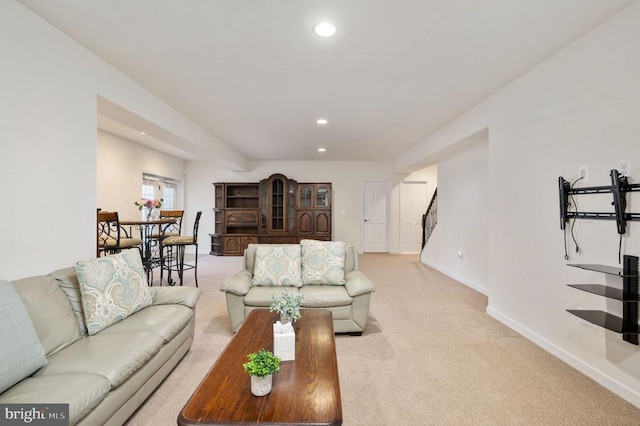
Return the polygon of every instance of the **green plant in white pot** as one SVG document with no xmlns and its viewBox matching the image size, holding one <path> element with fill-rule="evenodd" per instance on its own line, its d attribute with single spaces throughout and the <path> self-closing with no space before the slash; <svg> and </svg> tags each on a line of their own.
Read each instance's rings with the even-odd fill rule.
<svg viewBox="0 0 640 426">
<path fill-rule="evenodd" d="M 262 396 L 266 395 L 271 391 L 272 385 L 272 375 L 278 372 L 280 367 L 281 359 L 273 354 L 273 353 L 262 348 L 259 352 L 246 355 L 249 361 L 243 364 L 243 368 L 248 372 L 251 377 L 251 391 L 254 396 Z"/>
<path fill-rule="evenodd" d="M 270 311 L 275 311 L 279 313 L 281 318 L 282 323 L 292 322 L 293 323 L 301 318 L 300 307 L 304 296 L 302 294 L 290 292 L 285 290 L 279 295 L 272 295 L 272 302 L 270 306 Z"/>
</svg>

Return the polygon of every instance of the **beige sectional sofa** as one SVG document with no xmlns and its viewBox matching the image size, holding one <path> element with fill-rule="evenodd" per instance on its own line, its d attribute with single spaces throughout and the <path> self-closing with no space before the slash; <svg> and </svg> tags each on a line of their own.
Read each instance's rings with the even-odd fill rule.
<svg viewBox="0 0 640 426">
<path fill-rule="evenodd" d="M 180 361 L 190 348 L 193 339 L 195 319 L 195 307 L 201 291 L 192 287 L 151 287 L 144 290 L 150 304 L 89 335 L 83 297 L 89 293 L 80 289 L 76 271 L 73 267 L 56 271 L 44 276 L 35 276 L 10 282 L 4 281 L 4 289 L 10 292 L 16 291 L 28 314 L 46 359 L 41 367 L 0 394 L 0 403 L 69 403 L 70 425 L 121 425 L 127 420 Z M 121 288 L 117 293 L 116 298 L 123 295 Z"/>
<path fill-rule="evenodd" d="M 310 240 L 302 240 L 300 244 L 250 244 L 244 254 L 244 269 L 229 277 L 220 288 L 225 293 L 228 312 L 233 332 L 237 330 L 251 310 L 261 308 L 269 308 L 272 302 L 272 297 L 284 291 L 297 292 L 303 295 L 301 307 L 311 309 L 328 309 L 332 312 L 334 329 L 336 333 L 362 334 L 367 324 L 371 295 L 375 289 L 370 279 L 358 270 L 356 249 L 352 246 L 341 242 L 326 242 Z"/>
</svg>

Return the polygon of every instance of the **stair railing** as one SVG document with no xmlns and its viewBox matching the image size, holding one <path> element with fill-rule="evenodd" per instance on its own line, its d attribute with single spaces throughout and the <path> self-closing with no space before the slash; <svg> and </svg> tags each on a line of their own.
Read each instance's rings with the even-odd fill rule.
<svg viewBox="0 0 640 426">
<path fill-rule="evenodd" d="M 422 250 L 424 247 L 437 223 L 437 187 L 425 213 L 422 217 L 422 226 L 423 230 L 422 243 Z"/>
</svg>

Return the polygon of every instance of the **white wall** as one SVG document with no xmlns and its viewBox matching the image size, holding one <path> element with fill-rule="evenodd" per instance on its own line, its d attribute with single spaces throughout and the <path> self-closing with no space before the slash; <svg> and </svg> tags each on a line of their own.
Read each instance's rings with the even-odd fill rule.
<svg viewBox="0 0 640 426">
<path fill-rule="evenodd" d="M 11 280 L 70 266 L 78 260 L 95 256 L 95 213 L 97 205 L 97 98 L 102 96 L 208 152 L 219 142 L 160 100 L 15 1 L 4 1 L 0 15 L 0 126 L 4 139 L 0 147 L 0 193 L 4 202 L 0 212 L 0 277 Z"/>
<path fill-rule="evenodd" d="M 87 71 L 86 55 L 78 51 L 60 33 L 40 24 L 39 20 L 14 2 L 3 2 L 0 18 L 0 67 L 2 74 L 0 81 L 0 127 L 3 133 L 3 140 L 0 149 L 0 181 L 3 206 L 0 210 L 0 271 L 2 278 L 13 279 L 71 265 L 73 260 L 95 253 L 95 176 L 96 135 L 95 93 L 86 78 L 78 78 L 78 74 Z M 68 72 L 75 67 L 77 72 Z"/>
<path fill-rule="evenodd" d="M 141 178 L 142 172 L 175 179 L 180 182 L 178 192 L 183 196 L 176 200 L 175 209 L 183 209 L 184 187 L 185 161 L 130 141 L 106 132 L 98 131 L 97 168 L 97 206 L 104 210 L 118 211 L 121 219 L 134 218 L 140 217 L 140 212 L 134 202 L 139 201 L 141 192 Z M 185 220 L 196 214 L 186 211 Z"/>
<path fill-rule="evenodd" d="M 438 165 L 438 222 L 423 251 L 421 261 L 441 271 L 461 282 L 483 293 L 488 294 L 487 282 L 488 266 L 488 224 L 487 220 L 488 210 L 488 144 L 486 141 L 465 149 L 461 152 L 440 161 Z"/>
<path fill-rule="evenodd" d="M 640 4 L 635 4 L 522 78 L 494 99 L 496 110 L 505 111 L 490 126 L 491 165 L 489 178 L 491 214 L 489 222 L 490 289 L 489 312 L 532 338 L 618 392 L 640 407 L 640 352 L 638 347 L 622 341 L 612 333 L 586 327 L 564 310 L 570 308 L 602 308 L 620 312 L 620 306 L 566 287 L 569 282 L 605 283 L 602 274 L 582 272 L 565 266 L 562 233 L 559 228 L 558 175 L 573 180 L 577 178 L 578 166 L 590 166 L 590 185 L 610 185 L 609 170 L 617 167 L 617 161 L 628 158 L 640 165 L 640 122 L 637 115 L 640 110 Z M 614 222 L 583 223 L 578 238 L 584 252 L 571 258 L 573 262 L 617 265 L 618 237 Z M 631 223 L 626 249 L 629 254 L 640 254 L 639 223 Z M 639 210 L 638 193 L 632 193 L 630 207 Z M 612 211 L 608 201 L 603 200 L 599 210 Z M 630 176 L 640 179 L 637 168 Z"/>
<path fill-rule="evenodd" d="M 618 314 L 621 310 L 620 303 L 568 288 L 567 283 L 605 283 L 620 286 L 619 279 L 605 279 L 602 275 L 568 267 L 564 258 L 563 235 L 559 225 L 558 175 L 572 181 L 578 177 L 578 166 L 588 166 L 590 170 L 590 185 L 610 185 L 609 171 L 617 166 L 619 160 L 631 159 L 631 181 L 640 182 L 640 122 L 638 116 L 640 102 L 640 2 L 626 9 L 445 127 L 403 157 L 406 162 L 418 152 L 436 152 L 429 146 L 441 149 L 485 128 L 489 128 L 488 206 L 488 269 L 489 313 L 639 407 L 640 401 L 640 348 L 623 341 L 614 333 L 587 326 L 565 310 L 574 308 L 605 309 Z M 571 262 L 617 265 L 618 237 L 614 221 L 579 221 L 577 238 L 582 251 L 577 254 L 571 249 Z M 631 222 L 624 244 L 626 253 L 640 255 L 640 223 Z M 640 212 L 640 193 L 628 193 L 629 211 Z M 444 188 L 448 181 L 443 175 L 447 168 L 441 163 L 439 169 L 439 196 L 446 200 Z M 605 197 L 597 200 L 597 210 L 612 211 L 610 200 Z M 455 238 L 452 231 L 442 239 Z M 460 202 L 458 208 L 466 208 L 466 203 Z M 465 173 L 461 164 L 458 172 Z"/>
<path fill-rule="evenodd" d="M 320 162 L 296 161 L 271 161 L 251 162 L 249 172 L 233 172 L 206 161 L 188 161 L 186 165 L 186 179 L 187 205 L 189 209 L 203 210 L 200 228 L 199 249 L 200 253 L 208 253 L 210 249 L 210 239 L 208 234 L 213 232 L 213 182 L 257 182 L 268 177 L 274 173 L 281 173 L 300 182 L 332 182 L 333 197 L 332 201 L 333 211 L 333 238 L 351 243 L 362 252 L 361 235 L 363 204 L 363 180 L 393 180 L 392 164 L 388 162 L 358 162 L 342 161 Z M 391 220 L 397 221 L 397 217 Z"/>
</svg>

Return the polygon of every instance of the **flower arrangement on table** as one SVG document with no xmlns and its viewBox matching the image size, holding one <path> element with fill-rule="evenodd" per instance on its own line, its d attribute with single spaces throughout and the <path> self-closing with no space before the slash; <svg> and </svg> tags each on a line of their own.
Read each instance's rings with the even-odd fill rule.
<svg viewBox="0 0 640 426">
<path fill-rule="evenodd" d="M 155 215 L 155 209 L 161 207 L 163 201 L 162 197 L 160 200 L 156 199 L 147 199 L 143 198 L 139 201 L 135 201 L 134 203 L 138 208 L 141 212 L 145 208 L 145 213 L 147 220 L 152 219 Z"/>
</svg>

